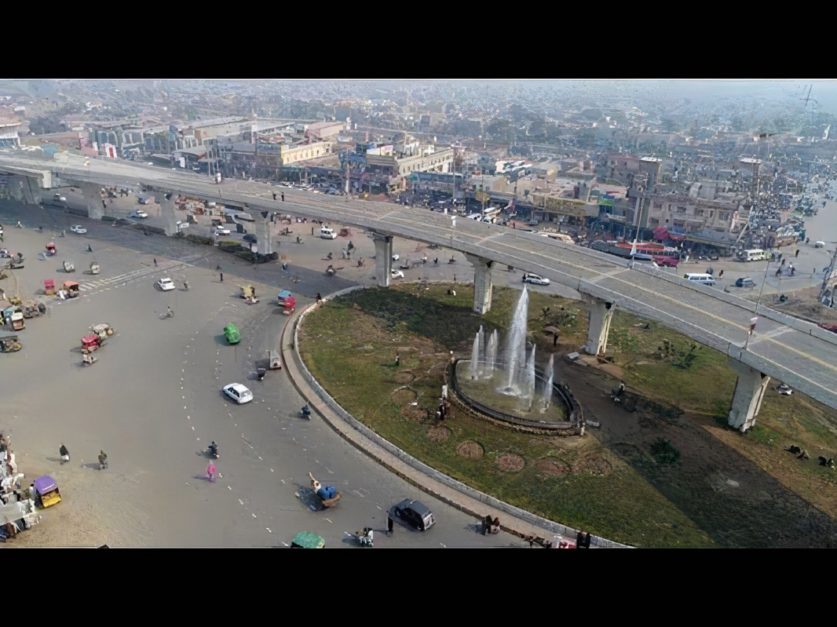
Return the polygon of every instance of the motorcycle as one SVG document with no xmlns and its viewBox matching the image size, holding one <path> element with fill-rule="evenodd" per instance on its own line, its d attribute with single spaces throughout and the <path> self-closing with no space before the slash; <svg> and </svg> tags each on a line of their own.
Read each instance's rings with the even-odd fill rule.
<svg viewBox="0 0 837 627">
<path fill-rule="evenodd" d="M 450 264 L 454 264 L 456 261 L 457 260 L 453 257 L 451 257 L 448 262 Z"/>
<path fill-rule="evenodd" d="M 311 415 L 311 411 L 309 405 L 305 404 L 300 411 L 300 416 L 305 419 L 310 420 Z"/>
<path fill-rule="evenodd" d="M 372 548 L 374 545 L 374 532 L 370 527 L 365 527 L 363 530 L 355 531 L 353 535 L 356 540 L 360 546 L 364 547 L 368 547 Z"/>
<path fill-rule="evenodd" d="M 219 451 L 217 443 L 212 442 L 208 447 L 206 452 L 207 456 L 213 459 L 219 459 Z"/>
</svg>

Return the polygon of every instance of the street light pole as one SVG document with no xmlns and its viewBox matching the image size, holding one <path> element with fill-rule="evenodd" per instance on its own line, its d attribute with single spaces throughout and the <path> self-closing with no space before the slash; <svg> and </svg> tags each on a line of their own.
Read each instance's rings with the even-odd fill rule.
<svg viewBox="0 0 837 627">
<path fill-rule="evenodd" d="M 763 279 L 761 287 L 758 295 L 754 312 L 754 318 L 758 318 L 758 310 L 764 287 L 767 281 L 769 268 L 770 264 L 770 260 L 768 258 Z M 749 341 L 755 330 L 755 326 L 751 325 L 743 347 L 745 351 L 748 347 Z"/>
</svg>

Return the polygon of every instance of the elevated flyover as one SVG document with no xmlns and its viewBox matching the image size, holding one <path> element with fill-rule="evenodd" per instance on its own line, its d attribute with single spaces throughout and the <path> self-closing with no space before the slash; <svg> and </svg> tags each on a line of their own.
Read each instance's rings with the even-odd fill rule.
<svg viewBox="0 0 837 627">
<path fill-rule="evenodd" d="M 477 270 L 488 274 L 480 279 L 482 304 L 474 308 L 485 312 L 485 299 L 490 300 L 490 269 L 495 262 L 538 274 L 579 291 L 592 306 L 588 351 L 596 353 L 605 349 L 610 315 L 614 306 L 660 323 L 728 355 L 740 373 L 729 423 L 745 431 L 753 424 L 768 378 L 774 377 L 833 408 L 837 408 L 837 335 L 760 305 L 756 332 L 746 341 L 756 304 L 712 288 L 687 283 L 663 271 L 630 267 L 630 262 L 593 250 L 566 244 L 530 233 L 390 203 L 354 200 L 343 196 L 315 195 L 302 190 L 278 189 L 263 183 L 235 180 L 215 184 L 207 176 L 120 161 L 91 159 L 60 153 L 53 159 L 14 151 L 0 152 L 0 171 L 32 176 L 41 185 L 55 184 L 142 185 L 151 190 L 200 197 L 228 205 L 246 207 L 257 219 L 266 220 L 272 210 L 368 229 L 385 246 L 393 235 L 459 250 L 473 259 L 481 260 Z M 389 279 L 385 255 L 377 254 L 379 284 L 386 285 Z M 272 199 L 273 192 L 284 192 L 285 201 Z"/>
</svg>

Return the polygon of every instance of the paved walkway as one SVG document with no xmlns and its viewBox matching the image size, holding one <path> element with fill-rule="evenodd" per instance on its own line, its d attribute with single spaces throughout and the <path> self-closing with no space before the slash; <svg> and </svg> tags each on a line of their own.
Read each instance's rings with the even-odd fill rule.
<svg viewBox="0 0 837 627">
<path fill-rule="evenodd" d="M 301 359 L 294 345 L 294 333 L 299 319 L 305 312 L 297 311 L 284 327 L 280 343 L 283 359 L 288 377 L 303 397 L 307 399 L 313 411 L 320 416 L 347 441 L 401 477 L 425 491 L 461 510 L 473 515 L 480 520 L 487 515 L 499 518 L 503 530 L 523 538 L 536 537 L 551 541 L 555 547 L 562 540 L 575 544 L 575 536 L 568 533 L 561 535 L 549 527 L 555 525 L 544 519 L 543 527 L 533 523 L 454 488 L 409 464 L 362 433 L 350 424 L 321 399 L 309 380 L 309 374 L 301 365 Z M 594 537 L 591 546 L 608 542 Z M 492 498 L 484 495 L 486 499 Z"/>
</svg>

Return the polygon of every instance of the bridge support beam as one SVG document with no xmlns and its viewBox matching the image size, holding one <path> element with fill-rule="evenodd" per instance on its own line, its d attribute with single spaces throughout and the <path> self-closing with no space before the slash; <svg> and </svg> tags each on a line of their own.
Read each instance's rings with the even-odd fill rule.
<svg viewBox="0 0 837 627">
<path fill-rule="evenodd" d="M 31 177 L 23 176 L 21 186 L 23 194 L 23 201 L 27 204 L 40 205 L 42 200 L 41 190 L 37 179 Z"/>
<path fill-rule="evenodd" d="M 388 287 L 391 281 L 393 238 L 389 235 L 385 235 L 373 232 L 372 237 L 375 246 L 376 264 L 375 269 L 377 285 L 380 287 Z"/>
<path fill-rule="evenodd" d="M 94 183 L 81 183 L 80 186 L 86 205 L 89 219 L 101 220 L 106 214 L 104 202 L 101 196 L 100 191 L 101 187 Z"/>
<path fill-rule="evenodd" d="M 175 197 L 175 192 L 167 192 L 160 190 L 155 194 L 160 207 L 160 213 L 164 231 L 166 236 L 173 236 L 178 233 Z"/>
<path fill-rule="evenodd" d="M 760 409 L 766 389 L 770 381 L 770 377 L 736 360 L 730 359 L 730 365 L 737 371 L 738 376 L 728 420 L 730 426 L 745 432 L 754 426 L 756 417 Z"/>
<path fill-rule="evenodd" d="M 251 213 L 256 220 L 257 228 L 257 238 L 258 252 L 262 255 L 268 255 L 273 252 L 270 228 L 271 224 L 269 211 L 263 211 L 253 210 Z"/>
<path fill-rule="evenodd" d="M 465 254 L 466 258 L 474 267 L 475 272 L 474 277 L 474 297 L 473 312 L 483 315 L 489 312 L 491 308 L 493 293 L 492 267 L 494 262 L 490 260 L 470 254 Z"/>
<path fill-rule="evenodd" d="M 584 301 L 587 305 L 589 309 L 588 318 L 588 335 L 587 342 L 584 348 L 585 352 L 592 355 L 605 354 L 609 332 L 614 310 L 611 303 L 588 295 L 582 295 Z"/>
</svg>

